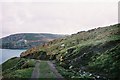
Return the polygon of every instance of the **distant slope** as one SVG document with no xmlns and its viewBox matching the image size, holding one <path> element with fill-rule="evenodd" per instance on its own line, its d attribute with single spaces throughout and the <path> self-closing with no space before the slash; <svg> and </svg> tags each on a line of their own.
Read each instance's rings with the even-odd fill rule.
<svg viewBox="0 0 120 80">
<path fill-rule="evenodd" d="M 64 77 L 73 78 L 103 78 L 99 80 L 107 79 L 114 80 L 119 80 L 120 78 L 119 76 L 120 72 L 120 32 L 120 24 L 116 24 L 110 26 L 94 29 L 86 31 L 79 32 L 70 36 L 62 38 L 63 39 L 57 39 L 49 42 L 49 43 L 36 47 L 30 49 L 25 52 L 21 53 L 21 57 L 29 58 L 42 59 L 56 60 L 57 64 L 62 67 L 59 70 Z"/>
<path fill-rule="evenodd" d="M 4 48 L 7 49 L 5 48 L 10 49 L 22 49 L 31 48 L 45 43 L 53 40 L 59 38 L 63 37 L 64 35 L 53 34 L 41 33 L 40 34 L 36 33 L 21 33 L 19 34 L 15 34 L 5 37 L 1 39 L 0 40 L 1 42 L 2 40 L 2 44 L 0 44 L 1 48 Z"/>
</svg>

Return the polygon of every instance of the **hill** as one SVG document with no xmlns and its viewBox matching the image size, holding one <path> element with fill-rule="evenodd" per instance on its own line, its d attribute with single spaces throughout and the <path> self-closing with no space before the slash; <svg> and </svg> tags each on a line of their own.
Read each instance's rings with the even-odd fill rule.
<svg viewBox="0 0 120 80">
<path fill-rule="evenodd" d="M 48 42 L 53 40 L 59 38 L 63 37 L 64 35 L 53 34 L 43 33 L 38 33 L 40 34 L 36 33 L 21 33 L 19 34 L 14 34 L 0 39 L 0 41 L 2 41 L 1 45 L 0 43 L 1 48 L 10 49 L 26 49 L 34 47 Z"/>
<path fill-rule="evenodd" d="M 21 53 L 20 57 L 21 56 L 23 58 L 31 58 L 43 60 L 55 60 L 59 71 L 64 77 L 69 78 L 90 78 L 95 79 L 93 78 L 100 79 L 104 80 L 102 79 L 109 80 L 107 79 L 114 80 L 119 80 L 120 78 L 119 76 L 120 72 L 120 32 L 120 24 L 114 24 L 116 25 L 112 25 L 105 27 L 101 27 L 86 31 L 82 31 L 60 39 L 56 39 L 47 43 L 43 45 L 38 46 L 30 49 L 25 52 Z"/>
</svg>

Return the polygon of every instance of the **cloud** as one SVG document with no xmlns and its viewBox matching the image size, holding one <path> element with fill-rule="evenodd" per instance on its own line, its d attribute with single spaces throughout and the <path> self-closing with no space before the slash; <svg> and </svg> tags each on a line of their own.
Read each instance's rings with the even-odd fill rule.
<svg viewBox="0 0 120 80">
<path fill-rule="evenodd" d="M 31 32 L 42 33 L 51 33 L 66 34 L 70 34 L 75 33 L 79 31 L 86 30 L 97 27 L 108 25 L 112 24 L 117 23 L 118 18 L 117 13 L 118 15 L 117 8 L 117 3 L 105 2 L 97 3 L 99 2 L 92 2 L 74 3 L 65 3 L 45 2 L 8 2 L 2 4 L 2 28 L 3 36 L 4 36 L 15 33 Z"/>
</svg>

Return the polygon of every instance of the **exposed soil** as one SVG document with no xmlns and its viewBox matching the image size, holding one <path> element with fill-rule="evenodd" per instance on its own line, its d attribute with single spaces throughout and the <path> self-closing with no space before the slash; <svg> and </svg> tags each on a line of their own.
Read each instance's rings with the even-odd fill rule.
<svg viewBox="0 0 120 80">
<path fill-rule="evenodd" d="M 32 74 L 31 78 L 39 78 L 39 69 L 40 61 L 38 60 L 37 59 L 35 67 Z"/>
<path fill-rule="evenodd" d="M 55 69 L 55 65 L 50 61 L 47 61 L 48 64 L 51 70 L 56 76 L 56 78 L 63 78 L 58 72 L 56 68 Z"/>
<path fill-rule="evenodd" d="M 35 66 L 35 67 L 32 73 L 31 79 L 39 79 L 40 78 L 40 74 L 43 74 L 39 72 L 40 70 L 40 66 L 39 68 L 40 64 L 40 60 L 37 60 Z M 60 75 L 55 67 L 55 65 L 50 61 L 46 61 L 49 66 L 50 70 L 54 73 L 56 79 L 57 77 L 57 80 L 60 79 L 61 80 L 62 77 L 62 79 L 64 78 Z M 47 76 L 47 72 L 46 74 L 46 78 L 50 78 L 48 77 Z"/>
</svg>

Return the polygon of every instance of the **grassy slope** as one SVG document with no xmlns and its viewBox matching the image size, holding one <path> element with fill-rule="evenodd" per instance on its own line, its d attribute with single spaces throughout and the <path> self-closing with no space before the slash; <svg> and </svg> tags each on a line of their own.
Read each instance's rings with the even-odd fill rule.
<svg viewBox="0 0 120 80">
<path fill-rule="evenodd" d="M 30 59 L 19 58 L 15 57 L 16 58 L 12 58 L 7 61 L 6 62 L 2 64 L 2 72 L 3 78 L 30 78 L 34 67 L 35 65 L 35 61 Z"/>
<path fill-rule="evenodd" d="M 57 39 L 46 44 L 41 46 L 32 48 L 21 54 L 21 57 L 40 59 L 44 56 L 45 59 L 55 59 L 57 63 L 58 67 L 58 69 L 62 75 L 68 78 L 87 78 L 85 77 L 94 78 L 94 77 L 101 78 L 111 78 L 109 79 L 117 78 L 119 79 L 120 77 L 117 75 L 120 74 L 119 56 L 120 38 L 120 24 L 115 24 L 117 25 L 112 25 L 108 27 L 106 27 L 94 29 L 87 31 L 83 31 L 64 38 L 62 39 Z M 118 59 L 115 58 L 117 57 Z"/>
<path fill-rule="evenodd" d="M 100 43 L 104 43 L 114 40 L 112 41 L 117 40 L 119 40 L 120 38 L 119 33 L 120 35 L 120 26 L 118 25 L 114 25 L 112 26 L 101 28 L 90 30 L 86 32 L 80 32 L 76 34 L 74 34 L 70 36 L 66 37 L 62 39 L 57 39 L 50 42 L 49 43 L 42 46 L 36 47 L 30 49 L 24 54 L 23 55 L 21 54 L 23 56 L 29 54 L 33 54 L 38 51 L 46 51 L 48 55 L 57 54 L 59 53 L 57 52 L 63 52 L 70 48 L 78 47 L 91 44 L 96 45 Z"/>
<path fill-rule="evenodd" d="M 42 50 L 43 51 L 47 53 L 43 56 L 46 56 L 50 59 L 55 59 L 57 62 L 59 66 L 58 65 L 58 69 L 63 75 L 63 76 L 71 78 L 74 77 L 81 78 L 86 77 L 90 77 L 113 78 L 119 78 L 118 74 L 120 74 L 116 69 L 117 67 L 117 70 L 120 70 L 120 66 L 116 66 L 114 65 L 119 65 L 119 59 L 115 60 L 112 59 L 119 56 L 119 52 L 118 49 L 120 46 L 120 24 L 115 24 L 117 25 L 113 25 L 106 27 L 94 29 L 87 31 L 78 32 L 77 34 L 74 34 L 70 36 L 66 37 L 62 39 L 57 39 L 53 41 L 52 41 L 47 44 L 37 47 L 27 50 L 26 52 L 21 54 L 21 57 L 30 57 L 40 59 L 41 55 L 40 55 Z M 113 51 L 113 55 L 116 54 L 115 56 L 111 57 L 112 55 L 110 54 L 112 54 L 111 50 L 115 50 Z M 37 55 L 36 57 L 32 57 L 35 55 Z M 110 64 L 113 63 L 112 65 Z"/>
<path fill-rule="evenodd" d="M 116 76 L 118 76 L 117 79 L 119 78 L 120 79 L 119 75 L 120 73 L 120 50 L 119 52 L 120 48 L 120 44 L 117 45 L 117 46 L 109 50 L 108 50 L 102 54 L 97 56 L 98 57 L 93 58 L 91 62 L 89 62 L 89 67 L 91 68 L 89 68 L 91 72 L 95 72 L 100 73 L 105 76 L 109 76 L 111 78 L 116 78 Z"/>
<path fill-rule="evenodd" d="M 19 58 L 15 57 L 13 58 L 12 58 L 8 60 L 4 63 L 2 64 L 3 70 L 2 68 L 3 73 L 2 71 L 3 78 L 17 78 L 15 79 L 20 78 L 31 78 L 31 75 L 35 66 L 35 63 L 36 61 L 32 59 Z M 48 61 L 40 61 L 40 67 L 39 65 L 40 71 L 39 69 L 40 73 L 40 79 L 43 78 L 51 78 L 51 80 L 55 80 L 52 78 L 55 78 L 55 74 L 51 71 L 47 62 Z"/>
</svg>

